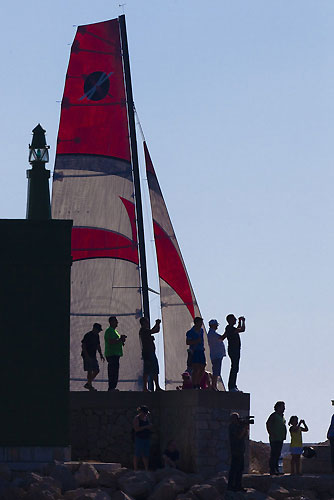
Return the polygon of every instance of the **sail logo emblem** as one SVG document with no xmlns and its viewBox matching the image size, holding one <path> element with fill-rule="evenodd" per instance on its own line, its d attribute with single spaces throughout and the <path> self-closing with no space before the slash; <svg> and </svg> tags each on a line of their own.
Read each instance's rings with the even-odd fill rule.
<svg viewBox="0 0 334 500">
<path fill-rule="evenodd" d="M 110 87 L 110 83 L 109 78 L 113 73 L 112 71 L 108 75 L 104 72 L 98 71 L 90 74 L 86 78 L 84 84 L 84 92 L 83 96 L 79 98 L 79 102 L 80 101 L 86 98 L 89 100 L 98 101 L 104 99 L 108 93 Z"/>
</svg>

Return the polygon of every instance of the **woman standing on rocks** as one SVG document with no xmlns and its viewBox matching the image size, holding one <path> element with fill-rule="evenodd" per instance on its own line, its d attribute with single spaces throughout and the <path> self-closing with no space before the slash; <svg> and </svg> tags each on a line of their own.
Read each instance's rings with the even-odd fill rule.
<svg viewBox="0 0 334 500">
<path fill-rule="evenodd" d="M 134 419 L 133 424 L 133 428 L 135 435 L 135 449 L 133 461 L 134 468 L 135 472 L 138 468 L 138 459 L 142 458 L 144 465 L 146 471 L 148 471 L 149 465 L 150 441 L 152 425 L 149 417 L 150 413 L 148 407 L 144 405 L 137 408 L 138 413 Z"/>
</svg>

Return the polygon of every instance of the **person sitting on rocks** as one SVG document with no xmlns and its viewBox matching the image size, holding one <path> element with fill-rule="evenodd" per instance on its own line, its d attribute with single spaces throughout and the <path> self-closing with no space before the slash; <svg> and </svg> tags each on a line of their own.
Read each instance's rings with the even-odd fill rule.
<svg viewBox="0 0 334 500">
<path fill-rule="evenodd" d="M 164 451 L 162 456 L 164 464 L 164 467 L 168 467 L 177 468 L 177 462 L 178 462 L 180 458 L 180 454 L 177 448 L 175 441 L 172 439 L 167 443 L 167 447 Z"/>
<path fill-rule="evenodd" d="M 301 474 L 300 467 L 300 458 L 303 451 L 302 436 L 302 432 L 307 432 L 308 428 L 304 420 L 298 421 L 298 416 L 291 416 L 288 425 L 290 426 L 291 442 L 290 446 L 291 460 L 291 474 Z"/>
<path fill-rule="evenodd" d="M 151 431 L 153 427 L 150 420 L 150 413 L 148 407 L 144 405 L 137 408 L 138 413 L 134 419 L 133 424 L 133 428 L 135 435 L 135 451 L 133 460 L 134 468 L 135 472 L 138 467 L 138 459 L 142 458 L 146 472 L 148 470 L 149 466 L 150 443 Z"/>
</svg>

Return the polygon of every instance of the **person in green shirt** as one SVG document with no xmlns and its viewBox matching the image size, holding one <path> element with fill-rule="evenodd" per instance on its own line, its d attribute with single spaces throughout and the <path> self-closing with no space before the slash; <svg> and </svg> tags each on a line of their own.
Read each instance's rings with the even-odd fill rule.
<svg viewBox="0 0 334 500">
<path fill-rule="evenodd" d="M 126 339 L 126 335 L 120 335 L 116 329 L 118 324 L 118 319 L 114 316 L 109 317 L 109 322 L 110 326 L 106 330 L 104 335 L 105 345 L 105 357 L 108 363 L 108 378 L 109 384 L 108 391 L 112 391 L 117 390 L 116 387 L 118 382 L 119 374 L 119 361 L 121 356 L 123 356 L 123 347 Z"/>
<path fill-rule="evenodd" d="M 282 401 L 278 401 L 274 406 L 274 411 L 269 417 L 266 423 L 267 431 L 268 431 L 271 450 L 269 465 L 271 475 L 278 475 L 280 474 L 278 465 L 284 440 L 285 440 L 287 432 L 285 418 L 284 419 L 285 403 Z"/>
</svg>

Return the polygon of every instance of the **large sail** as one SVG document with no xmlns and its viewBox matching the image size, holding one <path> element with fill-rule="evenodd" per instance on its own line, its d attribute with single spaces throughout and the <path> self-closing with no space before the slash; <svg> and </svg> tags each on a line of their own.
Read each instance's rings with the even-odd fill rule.
<svg viewBox="0 0 334 500">
<path fill-rule="evenodd" d="M 182 383 L 181 376 L 186 367 L 187 352 L 185 342 L 185 334 L 193 325 L 193 318 L 200 315 L 198 305 L 186 269 L 167 209 L 150 156 L 146 143 L 144 141 L 144 149 L 147 175 L 152 211 L 153 225 L 159 274 L 161 307 L 163 323 L 165 368 L 166 378 L 166 389 L 173 389 L 177 385 Z"/>
<path fill-rule="evenodd" d="M 53 186 L 52 213 L 54 218 L 73 219 L 74 225 L 72 233 L 71 326 L 71 390 L 81 390 L 85 379 L 81 355 L 81 341 L 84 334 L 91 329 L 94 322 L 101 323 L 104 330 L 108 325 L 108 317 L 114 315 L 118 317 L 120 333 L 128 336 L 120 366 L 119 389 L 137 390 L 142 366 L 138 333 L 138 319 L 141 315 L 141 302 L 136 221 L 125 90 L 119 24 L 118 19 L 78 27 L 72 47 L 62 103 Z M 107 367 L 101 363 L 97 389 L 107 389 Z M 101 338 L 102 350 L 105 344 Z"/>
</svg>

